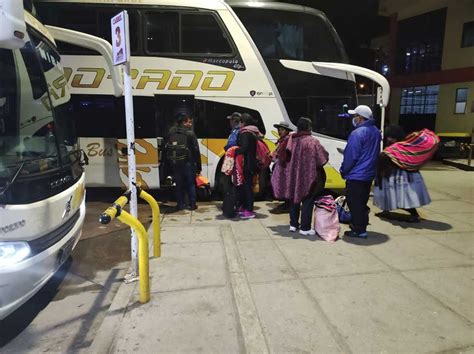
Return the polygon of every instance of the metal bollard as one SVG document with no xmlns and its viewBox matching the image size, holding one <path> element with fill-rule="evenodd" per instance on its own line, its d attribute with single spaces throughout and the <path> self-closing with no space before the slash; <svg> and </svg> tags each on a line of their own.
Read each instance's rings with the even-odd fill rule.
<svg viewBox="0 0 474 354">
<path fill-rule="evenodd" d="M 138 220 L 123 209 L 123 208 L 128 202 L 130 193 L 127 191 L 113 203 L 113 206 L 108 208 L 100 215 L 99 220 L 102 224 L 107 224 L 115 218 L 117 218 L 122 222 L 135 230 L 137 234 L 139 247 L 138 253 L 139 261 L 139 284 L 140 292 L 139 301 L 142 303 L 147 303 L 150 299 L 149 271 L 148 246 L 148 236 L 146 231 L 142 224 Z"/>
<path fill-rule="evenodd" d="M 137 187 L 137 195 L 144 200 L 149 204 L 152 210 L 152 217 L 153 239 L 153 248 L 154 254 L 153 252 L 154 257 L 161 257 L 161 239 L 160 228 L 161 230 L 160 223 L 161 223 L 160 218 L 160 209 L 158 204 L 154 198 L 149 194 L 143 190 L 139 187 Z"/>
</svg>

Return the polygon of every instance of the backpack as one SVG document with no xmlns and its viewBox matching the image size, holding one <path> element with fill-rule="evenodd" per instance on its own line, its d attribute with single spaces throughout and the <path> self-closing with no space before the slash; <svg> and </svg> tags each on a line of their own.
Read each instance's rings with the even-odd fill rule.
<svg viewBox="0 0 474 354">
<path fill-rule="evenodd" d="M 180 162 L 185 162 L 188 158 L 189 154 L 189 150 L 187 146 L 187 137 L 186 133 L 178 130 L 169 135 L 168 140 L 166 145 L 165 154 L 167 160 L 173 164 L 176 164 Z"/>
<path fill-rule="evenodd" d="M 270 151 L 268 147 L 264 141 L 258 138 L 256 140 L 256 159 L 257 169 L 260 171 L 267 169 L 270 165 L 272 160 L 271 157 Z"/>
</svg>

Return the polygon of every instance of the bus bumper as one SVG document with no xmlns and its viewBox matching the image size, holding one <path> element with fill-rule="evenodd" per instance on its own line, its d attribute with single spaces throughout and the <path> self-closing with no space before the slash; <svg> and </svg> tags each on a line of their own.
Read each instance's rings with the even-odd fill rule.
<svg viewBox="0 0 474 354">
<path fill-rule="evenodd" d="M 83 201 L 80 210 L 80 214 L 78 219 L 73 227 L 62 239 L 46 250 L 12 266 L 4 267 L 0 267 L 0 320 L 2 320 L 18 308 L 39 291 L 65 262 L 76 245 L 80 238 L 85 216 L 85 201 Z"/>
</svg>

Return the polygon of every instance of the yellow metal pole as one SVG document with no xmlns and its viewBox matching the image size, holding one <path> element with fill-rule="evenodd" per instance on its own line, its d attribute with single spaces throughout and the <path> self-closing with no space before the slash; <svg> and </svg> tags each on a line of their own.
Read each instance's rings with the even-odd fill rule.
<svg viewBox="0 0 474 354">
<path fill-rule="evenodd" d="M 140 188 L 138 193 L 139 197 L 145 200 L 150 206 L 152 210 L 152 217 L 153 239 L 153 245 L 154 257 L 161 257 L 161 248 L 160 219 L 160 209 L 158 204 L 154 198 L 149 194 Z"/>
<path fill-rule="evenodd" d="M 116 217 L 118 210 L 118 208 L 122 209 L 128 202 L 128 198 L 125 196 L 121 196 L 114 202 L 112 206 L 108 208 L 100 215 L 99 220 L 102 224 L 106 224 L 110 223 L 110 221 Z"/>
<path fill-rule="evenodd" d="M 139 299 L 141 303 L 147 303 L 150 299 L 149 271 L 148 246 L 148 238 L 147 233 L 143 225 L 134 217 L 130 214 L 124 210 L 121 210 L 120 215 L 116 216 L 119 220 L 131 227 L 137 232 L 138 240 L 138 247 L 139 279 L 140 295 Z"/>
</svg>

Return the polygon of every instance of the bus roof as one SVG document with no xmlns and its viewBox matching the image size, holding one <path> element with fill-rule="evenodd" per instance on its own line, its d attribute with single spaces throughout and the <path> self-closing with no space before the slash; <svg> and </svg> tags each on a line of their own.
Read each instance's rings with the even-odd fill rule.
<svg viewBox="0 0 474 354">
<path fill-rule="evenodd" d="M 227 5 L 225 4 L 223 0 L 35 0 L 35 2 L 40 3 L 86 3 L 93 4 L 116 5 L 134 5 L 138 6 L 143 5 L 154 5 L 169 6 L 186 7 L 219 10 L 228 9 Z"/>
</svg>

